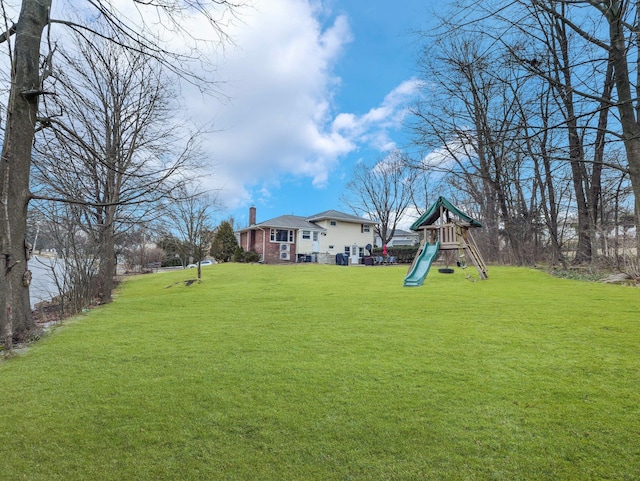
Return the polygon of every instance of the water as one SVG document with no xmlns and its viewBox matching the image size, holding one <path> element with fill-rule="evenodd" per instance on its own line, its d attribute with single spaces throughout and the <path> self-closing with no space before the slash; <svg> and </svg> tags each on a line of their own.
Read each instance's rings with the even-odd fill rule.
<svg viewBox="0 0 640 481">
<path fill-rule="evenodd" d="M 32 272 L 32 281 L 30 287 L 30 300 L 31 308 L 34 309 L 34 305 L 42 301 L 47 301 L 59 294 L 53 276 L 53 270 L 60 275 L 62 268 L 62 260 L 55 258 L 39 256 L 34 255 L 28 264 L 29 268 Z"/>
</svg>

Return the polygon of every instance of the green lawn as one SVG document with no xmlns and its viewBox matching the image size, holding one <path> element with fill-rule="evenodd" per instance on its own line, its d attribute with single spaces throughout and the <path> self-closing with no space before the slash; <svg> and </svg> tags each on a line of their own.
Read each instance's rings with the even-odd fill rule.
<svg viewBox="0 0 640 481">
<path fill-rule="evenodd" d="M 640 291 L 635 288 L 557 279 L 535 270 L 492 267 L 489 281 L 470 283 L 459 270 L 452 276 L 432 271 L 422 288 L 403 288 L 406 267 L 273 266 L 228 264 L 203 268 L 203 282 L 186 286 L 182 281 L 196 275 L 193 270 L 143 276 L 126 282 L 112 304 L 70 321 L 23 354 L 0 364 L 0 479 L 4 481 L 104 480 L 306 480 L 640 480 Z"/>
</svg>

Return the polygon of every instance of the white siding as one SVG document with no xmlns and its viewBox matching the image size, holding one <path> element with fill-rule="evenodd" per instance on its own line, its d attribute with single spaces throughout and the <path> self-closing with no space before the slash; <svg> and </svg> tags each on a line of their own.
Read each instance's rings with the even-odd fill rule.
<svg viewBox="0 0 640 481">
<path fill-rule="evenodd" d="M 333 220 L 337 224 L 332 227 L 330 220 L 324 220 L 316 223 L 326 229 L 326 235 L 321 235 L 320 240 L 320 252 L 326 252 L 333 255 L 340 253 L 344 253 L 345 246 L 349 246 L 352 249 L 354 245 L 360 248 L 364 248 L 368 244 L 373 244 L 373 227 L 371 224 L 370 232 L 362 232 L 362 224 Z M 333 245 L 333 249 L 328 248 Z"/>
<path fill-rule="evenodd" d="M 298 231 L 297 248 L 297 254 L 303 254 L 308 255 L 313 252 L 312 247 L 313 242 L 312 239 L 302 239 L 302 230 Z"/>
</svg>

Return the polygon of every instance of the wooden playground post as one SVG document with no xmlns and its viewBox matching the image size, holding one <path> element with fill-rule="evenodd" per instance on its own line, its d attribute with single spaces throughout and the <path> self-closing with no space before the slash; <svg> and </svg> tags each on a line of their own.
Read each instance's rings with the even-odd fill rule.
<svg viewBox="0 0 640 481">
<path fill-rule="evenodd" d="M 487 267 L 470 232 L 471 227 L 482 227 L 480 223 L 464 213 L 443 197 L 439 197 L 437 201 L 410 227 L 412 231 L 423 231 L 423 242 L 416 255 L 416 260 L 428 242 L 431 246 L 438 243 L 438 252 L 444 252 L 458 250 L 461 258 L 468 258 L 476 268 L 481 279 L 487 279 Z M 415 263 L 415 259 L 409 271 L 411 272 Z"/>
</svg>

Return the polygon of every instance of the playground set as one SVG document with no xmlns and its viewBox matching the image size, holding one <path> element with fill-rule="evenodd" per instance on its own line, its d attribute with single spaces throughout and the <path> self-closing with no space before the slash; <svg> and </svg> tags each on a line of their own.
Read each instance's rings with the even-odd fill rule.
<svg viewBox="0 0 640 481">
<path fill-rule="evenodd" d="M 480 223 L 462 212 L 442 196 L 410 227 L 411 231 L 423 231 L 423 239 L 407 275 L 404 280 L 404 286 L 411 287 L 422 286 L 432 264 L 442 252 L 457 251 L 458 256 L 457 265 L 463 269 L 467 268 L 467 261 L 471 262 L 476 268 L 480 279 L 488 279 L 487 268 L 470 231 L 471 228 L 482 227 Z M 441 272 L 450 273 L 454 271 L 446 268 Z M 472 278 L 468 274 L 466 278 Z"/>
</svg>

